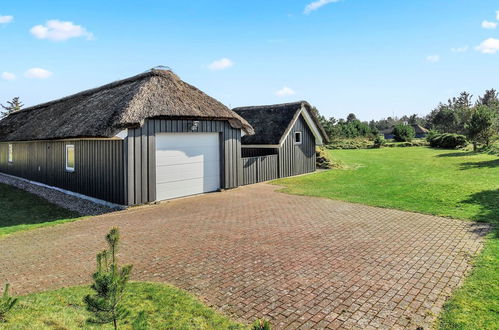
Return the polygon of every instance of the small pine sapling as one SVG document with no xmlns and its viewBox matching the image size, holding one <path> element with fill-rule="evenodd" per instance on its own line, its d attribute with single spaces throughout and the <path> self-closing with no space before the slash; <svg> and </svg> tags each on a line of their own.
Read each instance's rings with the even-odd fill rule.
<svg viewBox="0 0 499 330">
<path fill-rule="evenodd" d="M 4 292 L 2 296 L 0 298 L 0 322 L 5 322 L 6 320 L 6 314 L 11 311 L 18 301 L 18 299 L 10 296 L 9 295 L 8 293 L 10 285 L 8 282 L 5 286 Z"/>
<path fill-rule="evenodd" d="M 271 326 L 269 322 L 266 320 L 257 320 L 253 323 L 252 328 L 252 330 L 271 330 Z"/>
<path fill-rule="evenodd" d="M 84 301 L 87 306 L 87 310 L 93 314 L 92 318 L 88 319 L 88 323 L 102 324 L 113 323 L 114 329 L 118 329 L 118 321 L 124 319 L 129 315 L 129 311 L 121 305 L 122 303 L 133 265 L 127 265 L 119 268 L 116 255 L 120 236 L 118 228 L 113 228 L 106 237 L 109 248 L 97 254 L 97 270 L 93 275 L 94 282 L 91 287 L 95 292 L 95 294 L 85 296 Z"/>
</svg>

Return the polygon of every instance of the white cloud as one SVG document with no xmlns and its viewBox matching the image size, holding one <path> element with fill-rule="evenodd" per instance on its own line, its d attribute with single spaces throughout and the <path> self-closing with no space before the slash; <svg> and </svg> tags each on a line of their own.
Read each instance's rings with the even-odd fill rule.
<svg viewBox="0 0 499 330">
<path fill-rule="evenodd" d="M 497 11 L 496 12 L 496 19 L 499 20 L 499 10 Z"/>
<path fill-rule="evenodd" d="M 295 93 L 295 91 L 294 90 L 290 88 L 285 86 L 286 87 L 284 87 L 276 92 L 276 95 L 280 97 L 284 97 L 294 95 Z"/>
<path fill-rule="evenodd" d="M 426 57 L 426 60 L 431 63 L 435 63 L 440 61 L 440 56 L 438 55 L 431 55 Z"/>
<path fill-rule="evenodd" d="M 208 68 L 211 70 L 223 70 L 231 67 L 234 66 L 234 62 L 231 60 L 227 58 L 223 58 L 218 60 L 217 60 L 208 65 Z"/>
<path fill-rule="evenodd" d="M 316 10 L 330 3 L 335 3 L 340 1 L 342 0 L 319 0 L 312 2 L 307 5 L 304 10 L 304 14 L 310 14 L 311 12 Z"/>
<path fill-rule="evenodd" d="M 51 77 L 53 73 L 47 70 L 40 68 L 32 68 L 28 70 L 27 70 L 24 75 L 28 78 L 39 79 L 45 79 Z"/>
<path fill-rule="evenodd" d="M 483 27 L 481 28 L 488 29 L 495 29 L 497 27 L 498 23 L 494 22 L 489 22 L 491 21 L 484 20 L 481 25 Z"/>
<path fill-rule="evenodd" d="M 477 50 L 485 54 L 494 54 L 498 52 L 499 52 L 499 39 L 491 38 L 484 40 L 479 46 L 476 47 L 476 51 Z"/>
<path fill-rule="evenodd" d="M 7 80 L 12 80 L 16 79 L 16 75 L 12 73 L 8 72 L 4 72 L 0 75 L 2 79 Z"/>
<path fill-rule="evenodd" d="M 466 45 L 466 46 L 454 48 L 451 48 L 451 51 L 457 53 L 461 53 L 465 52 L 469 50 L 469 46 Z"/>
<path fill-rule="evenodd" d="M 68 21 L 50 20 L 46 22 L 46 25 L 37 25 L 31 28 L 30 31 L 32 35 L 39 39 L 46 39 L 54 41 L 63 41 L 67 40 L 71 38 L 84 37 L 88 40 L 92 40 L 94 38 L 92 33 L 88 32 L 85 28 L 79 25 L 76 25 Z"/>
<path fill-rule="evenodd" d="M 5 16 L 0 15 L 0 24 L 6 24 L 12 22 L 14 17 L 9 15 L 3 15 Z"/>
</svg>

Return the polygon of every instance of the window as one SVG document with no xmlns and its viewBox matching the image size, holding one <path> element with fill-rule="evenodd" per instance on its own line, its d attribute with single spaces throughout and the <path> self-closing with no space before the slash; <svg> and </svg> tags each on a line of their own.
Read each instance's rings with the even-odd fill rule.
<svg viewBox="0 0 499 330">
<path fill-rule="evenodd" d="M 11 163 L 13 162 L 13 146 L 14 145 L 10 144 L 8 146 L 8 162 Z"/>
<path fill-rule="evenodd" d="M 302 144 L 302 132 L 295 132 L 294 143 L 295 144 L 297 145 Z"/>
<path fill-rule="evenodd" d="M 74 172 L 75 168 L 75 149 L 74 145 L 66 145 L 66 171 L 70 172 Z"/>
</svg>

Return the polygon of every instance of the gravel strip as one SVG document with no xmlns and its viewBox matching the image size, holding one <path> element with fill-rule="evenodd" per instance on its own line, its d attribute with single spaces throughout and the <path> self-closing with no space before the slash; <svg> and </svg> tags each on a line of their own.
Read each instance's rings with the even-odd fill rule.
<svg viewBox="0 0 499 330">
<path fill-rule="evenodd" d="M 78 213 L 83 216 L 90 216 L 103 214 L 125 209 L 125 207 L 119 207 L 113 208 L 71 195 L 59 191 L 34 184 L 8 176 L 4 175 L 0 173 L 0 183 L 7 184 L 36 195 L 54 204 L 64 208 Z"/>
</svg>

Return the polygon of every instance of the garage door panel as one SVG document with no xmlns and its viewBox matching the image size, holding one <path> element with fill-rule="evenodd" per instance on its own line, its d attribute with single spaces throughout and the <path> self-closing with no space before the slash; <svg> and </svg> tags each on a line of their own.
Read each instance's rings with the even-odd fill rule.
<svg viewBox="0 0 499 330">
<path fill-rule="evenodd" d="M 185 181 L 176 181 L 165 183 L 158 184 L 158 186 L 162 192 L 162 199 L 170 199 L 185 196 L 199 194 L 201 190 L 201 192 L 207 192 L 217 190 L 218 184 L 218 177 L 211 178 L 203 178 L 195 179 L 191 180 L 189 185 L 185 185 Z"/>
<path fill-rule="evenodd" d="M 162 200 L 214 191 L 220 188 L 220 145 L 218 133 L 167 133 L 156 135 L 156 186 L 157 200 Z"/>
<path fill-rule="evenodd" d="M 213 139 L 210 138 L 204 139 L 203 138 L 209 135 L 215 137 L 218 141 L 218 133 L 166 133 L 160 136 L 170 135 L 173 138 L 169 139 L 162 139 L 156 142 L 158 149 L 178 149 L 179 145 L 176 139 L 182 139 L 181 145 L 182 149 L 189 148 L 209 147 L 213 147 Z M 193 135 L 204 135 L 204 137 L 197 137 Z"/>
<path fill-rule="evenodd" d="M 180 151 L 161 151 L 157 152 L 156 162 L 157 166 L 169 165 L 176 164 L 185 164 L 195 162 L 219 162 L 218 150 L 205 150 L 203 154 L 190 155 L 184 152 Z"/>
<path fill-rule="evenodd" d="M 180 164 L 170 165 L 158 166 L 156 177 L 158 183 L 177 180 L 184 180 L 190 178 L 200 178 L 208 176 L 218 176 L 218 169 L 216 168 L 216 164 L 207 167 L 205 163 L 201 162 L 196 163 Z"/>
</svg>

